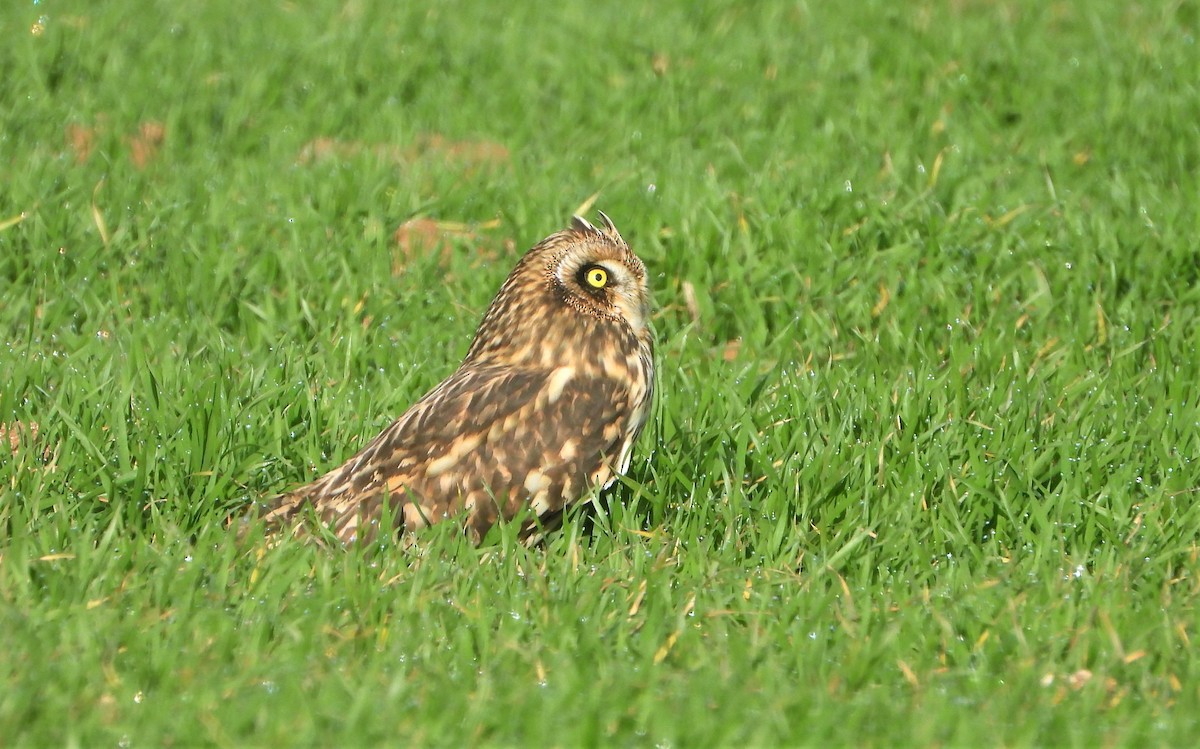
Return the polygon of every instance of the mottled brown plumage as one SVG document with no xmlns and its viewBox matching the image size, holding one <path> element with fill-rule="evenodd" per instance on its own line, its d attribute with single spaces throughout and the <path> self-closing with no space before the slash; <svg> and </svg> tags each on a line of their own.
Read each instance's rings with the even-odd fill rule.
<svg viewBox="0 0 1200 749">
<path fill-rule="evenodd" d="M 602 228 L 576 216 L 570 227 L 543 240 L 522 257 L 493 300 L 460 367 L 348 461 L 312 483 L 267 501 L 264 515 L 269 527 L 303 533 L 308 508 L 345 543 L 375 538 L 387 506 L 397 531 L 410 531 L 458 516 L 476 542 L 500 519 L 509 519 L 528 506 L 534 515 L 521 532 L 526 539 L 560 524 L 562 510 L 595 487 L 607 487 L 629 464 L 632 446 L 650 414 L 654 363 L 645 268 L 604 213 Z"/>
</svg>

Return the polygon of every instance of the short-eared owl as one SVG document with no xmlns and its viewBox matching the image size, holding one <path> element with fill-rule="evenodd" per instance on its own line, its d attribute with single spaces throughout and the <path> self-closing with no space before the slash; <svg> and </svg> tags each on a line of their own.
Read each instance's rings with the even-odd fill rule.
<svg viewBox="0 0 1200 749">
<path fill-rule="evenodd" d="M 560 524 L 563 510 L 595 487 L 606 487 L 629 466 L 632 448 L 650 412 L 654 366 L 645 265 L 626 244 L 609 218 L 601 212 L 602 228 L 576 216 L 568 229 L 549 236 L 523 255 L 489 306 L 461 365 L 346 463 L 306 486 L 266 501 L 264 516 L 269 528 L 301 531 L 309 509 L 345 543 L 375 538 L 387 506 L 396 531 L 410 531 L 458 516 L 477 543 L 499 519 L 509 519 L 528 506 L 533 515 L 521 532 L 526 540 Z"/>
</svg>

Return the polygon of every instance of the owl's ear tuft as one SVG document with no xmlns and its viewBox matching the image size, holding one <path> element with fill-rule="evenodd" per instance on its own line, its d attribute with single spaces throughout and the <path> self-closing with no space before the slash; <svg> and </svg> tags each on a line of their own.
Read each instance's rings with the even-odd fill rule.
<svg viewBox="0 0 1200 749">
<path fill-rule="evenodd" d="M 626 243 L 609 216 L 602 211 L 597 211 L 603 223 L 604 227 L 603 233 L 620 245 L 626 245 Z"/>
<path fill-rule="evenodd" d="M 598 228 L 581 216 L 576 215 L 572 217 L 571 229 L 578 233 L 598 235 L 609 239 L 619 245 L 625 246 L 626 243 L 610 218 L 603 211 L 597 211 L 602 221 L 603 228 Z"/>
<path fill-rule="evenodd" d="M 577 232 L 581 233 L 600 234 L 600 231 L 586 219 L 578 215 L 573 215 L 570 228 Z"/>
</svg>

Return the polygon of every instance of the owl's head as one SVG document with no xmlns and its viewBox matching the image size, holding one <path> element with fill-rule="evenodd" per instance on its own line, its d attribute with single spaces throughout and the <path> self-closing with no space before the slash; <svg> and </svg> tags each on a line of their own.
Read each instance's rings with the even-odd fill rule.
<svg viewBox="0 0 1200 749">
<path fill-rule="evenodd" d="M 597 228 L 582 217 L 574 216 L 570 228 L 564 232 L 569 238 L 558 251 L 547 257 L 546 274 L 548 282 L 562 303 L 582 314 L 626 323 L 637 333 L 646 327 L 649 310 L 649 295 L 644 264 L 630 249 L 608 216 L 600 212 L 603 228 Z"/>
<path fill-rule="evenodd" d="M 551 235 L 532 248 L 514 268 L 489 307 L 466 358 L 470 359 L 500 353 L 513 360 L 533 356 L 548 364 L 557 355 L 555 350 L 577 347 L 596 336 L 631 336 L 639 341 L 649 341 L 650 296 L 643 262 L 634 254 L 607 215 L 600 213 L 600 228 L 576 215 L 567 229 Z"/>
</svg>

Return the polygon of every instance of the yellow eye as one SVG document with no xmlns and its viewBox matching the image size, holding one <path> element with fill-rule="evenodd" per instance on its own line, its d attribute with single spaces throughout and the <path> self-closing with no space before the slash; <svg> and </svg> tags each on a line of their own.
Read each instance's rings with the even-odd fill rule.
<svg viewBox="0 0 1200 749">
<path fill-rule="evenodd" d="M 597 266 L 592 266 L 585 271 L 585 279 L 587 284 L 594 289 L 599 289 L 603 288 L 607 285 L 609 278 L 608 273 L 603 267 Z"/>
</svg>

